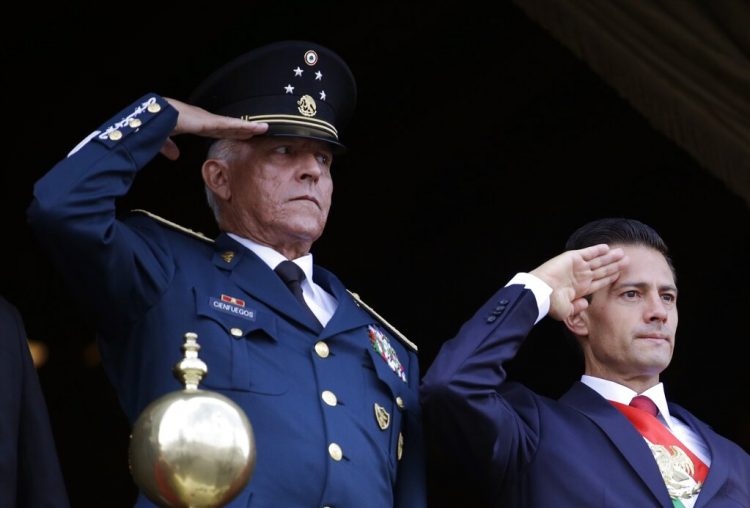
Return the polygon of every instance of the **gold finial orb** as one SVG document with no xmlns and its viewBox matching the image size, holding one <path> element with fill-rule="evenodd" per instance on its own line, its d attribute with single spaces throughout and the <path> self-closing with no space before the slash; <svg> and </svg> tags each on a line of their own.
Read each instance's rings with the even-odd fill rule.
<svg viewBox="0 0 750 508">
<path fill-rule="evenodd" d="M 254 435 L 250 422 L 242 409 L 227 397 L 215 392 L 199 389 L 198 384 L 207 373 L 207 366 L 198 356 L 199 347 L 196 333 L 185 333 L 184 357 L 174 368 L 174 375 L 185 385 L 185 389 L 169 393 L 155 400 L 145 408 L 134 425 L 130 440 L 129 453 L 131 475 L 143 494 L 159 506 L 170 508 L 217 508 L 225 505 L 239 494 L 249 481 L 255 468 L 256 454 Z"/>
</svg>

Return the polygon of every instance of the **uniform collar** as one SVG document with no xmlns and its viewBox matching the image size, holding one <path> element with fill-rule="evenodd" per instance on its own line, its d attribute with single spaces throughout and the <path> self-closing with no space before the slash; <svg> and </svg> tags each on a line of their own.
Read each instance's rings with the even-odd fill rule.
<svg viewBox="0 0 750 508">
<path fill-rule="evenodd" d="M 285 256 L 272 248 L 254 241 L 250 239 L 242 237 L 232 233 L 227 233 L 227 235 L 257 255 L 271 270 L 275 269 L 277 265 L 283 261 L 288 260 Z M 310 252 L 304 256 L 291 260 L 303 270 L 308 281 L 313 281 L 313 257 Z"/>
</svg>

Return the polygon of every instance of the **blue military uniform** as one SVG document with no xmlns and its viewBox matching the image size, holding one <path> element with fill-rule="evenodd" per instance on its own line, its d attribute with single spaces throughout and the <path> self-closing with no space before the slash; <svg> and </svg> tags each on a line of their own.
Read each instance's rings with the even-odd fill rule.
<svg viewBox="0 0 750 508">
<path fill-rule="evenodd" d="M 257 447 L 257 466 L 249 485 L 229 506 L 296 507 L 418 508 L 425 505 L 424 464 L 418 387 L 419 367 L 415 348 L 365 309 L 332 273 L 315 266 L 314 281 L 337 299 L 337 309 L 324 328 L 305 311 L 277 275 L 253 253 L 223 233 L 213 241 L 140 212 L 120 221 L 115 217 L 115 200 L 127 192 L 137 172 L 156 155 L 175 125 L 177 113 L 163 98 L 151 93 L 130 106 L 102 126 L 37 183 L 29 217 L 35 231 L 92 316 L 96 317 L 103 363 L 131 423 L 157 397 L 182 387 L 171 374 L 186 332 L 197 332 L 201 356 L 210 371 L 200 386 L 226 395 L 245 410 L 254 428 Z M 151 506 L 142 497 L 137 506 Z"/>
</svg>

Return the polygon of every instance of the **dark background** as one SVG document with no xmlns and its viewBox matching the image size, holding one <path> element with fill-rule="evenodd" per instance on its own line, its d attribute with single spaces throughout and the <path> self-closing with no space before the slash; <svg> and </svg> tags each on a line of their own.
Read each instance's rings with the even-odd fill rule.
<svg viewBox="0 0 750 508">
<path fill-rule="evenodd" d="M 741 322 L 750 305 L 747 289 L 750 282 L 750 209 L 739 197 L 658 132 L 621 97 L 510 2 L 368 3 L 322 1 L 258 3 L 205 2 L 192 9 L 181 3 L 159 5 L 59 3 L 53 6 L 21 5 L 1 37 L 4 164 L 0 205 L 5 227 L 0 291 L 22 311 L 30 338 L 44 342 L 51 349 L 48 363 L 39 370 L 73 506 L 130 506 L 136 493 L 127 471 L 128 426 L 94 353 L 86 306 L 75 306 L 28 230 L 24 215 L 36 180 L 94 128 L 147 91 L 184 99 L 201 78 L 220 64 L 257 45 L 281 39 L 310 39 L 337 50 L 349 63 L 359 83 L 359 102 L 353 123 L 343 135 L 351 153 L 335 162 L 335 202 L 325 235 L 314 247 L 316 263 L 332 268 L 346 284 L 420 346 L 423 370 L 429 366 L 439 347 L 481 303 L 517 271 L 529 270 L 560 251 L 568 234 L 583 222 L 605 216 L 630 216 L 655 226 L 670 246 L 679 275 L 681 323 L 676 357 L 663 377 L 669 398 L 691 409 L 720 432 L 750 450 L 749 377 L 744 349 L 748 334 Z M 158 158 L 139 178 L 121 208 L 143 208 L 212 236 L 216 231 L 204 202 L 194 140 L 177 138 L 185 153 L 177 164 Z M 536 328 L 510 369 L 511 376 L 552 397 L 560 395 L 580 374 L 581 362 L 556 322 L 545 320 Z M 432 505 L 439 505 L 444 493 L 464 487 L 430 481 Z"/>
</svg>

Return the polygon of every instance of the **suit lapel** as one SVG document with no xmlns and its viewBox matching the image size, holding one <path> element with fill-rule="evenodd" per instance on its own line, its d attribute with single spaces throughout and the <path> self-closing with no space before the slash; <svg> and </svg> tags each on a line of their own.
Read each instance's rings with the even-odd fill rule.
<svg viewBox="0 0 750 508">
<path fill-rule="evenodd" d="M 372 323 L 373 319 L 368 313 L 361 309 L 346 290 L 343 284 L 330 272 L 318 266 L 315 266 L 314 273 L 314 279 L 316 283 L 336 298 L 338 304 L 335 312 L 326 326 L 320 338 L 324 339 L 352 329 L 362 327 L 368 324 Z"/>
<path fill-rule="evenodd" d="M 308 328 L 317 335 L 322 329 L 321 324 L 312 319 L 277 275 L 258 257 L 251 251 L 238 243 L 225 234 L 221 234 L 216 240 L 216 250 L 214 254 L 213 263 L 219 268 L 227 272 L 230 279 L 247 293 L 288 318 Z"/>
<path fill-rule="evenodd" d="M 662 506 L 673 506 L 655 460 L 640 434 L 622 414 L 596 392 L 578 381 L 560 400 L 561 403 L 571 406 L 591 419 L 607 436 L 648 487 L 651 492 Z"/>
<path fill-rule="evenodd" d="M 723 449 L 724 443 L 719 440 L 709 427 L 695 417 L 689 412 L 680 406 L 670 403 L 669 408 L 670 414 L 677 417 L 691 428 L 695 432 L 700 435 L 708 446 L 711 458 L 709 471 L 696 503 L 695 508 L 705 506 L 717 493 L 727 480 L 729 473 L 726 462 L 721 460 L 721 457 L 727 457 L 731 452 Z"/>
</svg>

